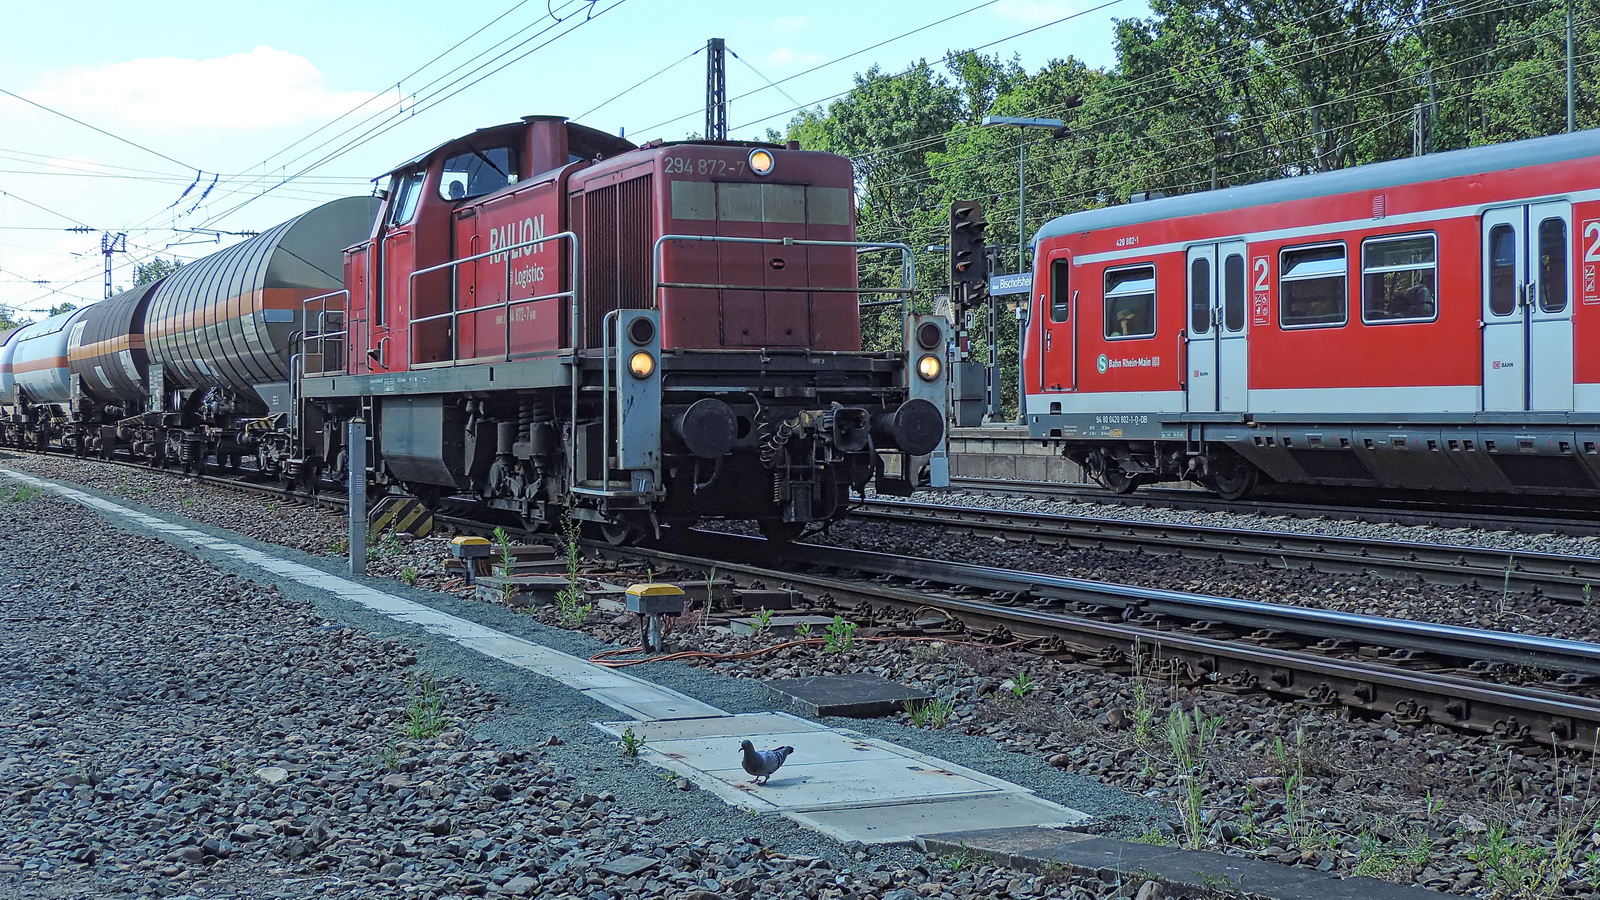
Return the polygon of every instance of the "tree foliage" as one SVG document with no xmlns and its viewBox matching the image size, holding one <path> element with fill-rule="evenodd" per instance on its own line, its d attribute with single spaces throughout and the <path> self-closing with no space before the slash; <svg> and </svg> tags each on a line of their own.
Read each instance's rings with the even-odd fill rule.
<svg viewBox="0 0 1600 900">
<path fill-rule="evenodd" d="M 135 266 L 134 285 L 139 286 L 153 282 L 170 274 L 182 267 L 183 262 L 175 258 L 168 260 L 158 256 L 145 263 L 140 263 Z"/>
<path fill-rule="evenodd" d="M 945 245 L 949 203 L 974 198 L 986 207 L 991 245 L 1001 247 L 1001 270 L 1017 271 L 1019 142 L 1027 141 L 1025 236 L 1059 214 L 1126 201 L 1143 190 L 1179 194 L 1338 169 L 1423 153 L 1556 133 L 1565 129 L 1565 4 L 1530 0 L 1151 0 L 1151 17 L 1116 22 L 1116 64 L 1099 70 L 1069 56 L 1028 73 L 1015 62 L 964 51 L 889 74 L 875 66 L 856 76 L 854 90 L 826 106 L 797 114 L 784 136 L 807 147 L 849 155 L 855 160 L 860 238 L 907 244 L 916 251 L 917 287 L 928 294 L 945 289 L 948 263 L 934 248 Z M 1572 0 L 1578 128 L 1599 127 L 1600 0 Z M 1008 318 L 998 330 L 1008 405 L 1015 402 L 1016 333 Z M 1064 135 L 1033 129 L 980 127 L 984 115 L 1063 119 Z M 897 284 L 900 268 L 885 253 L 862 269 L 865 284 Z M 866 331 L 871 346 L 899 337 L 894 329 L 882 324 Z M 981 329 L 973 348 L 979 359 L 988 355 Z"/>
</svg>

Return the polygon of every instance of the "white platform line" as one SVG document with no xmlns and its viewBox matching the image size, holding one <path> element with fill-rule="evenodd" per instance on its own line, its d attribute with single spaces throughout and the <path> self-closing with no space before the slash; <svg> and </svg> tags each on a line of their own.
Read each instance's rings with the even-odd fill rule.
<svg viewBox="0 0 1600 900">
<path fill-rule="evenodd" d="M 266 572 L 323 591 L 429 633 L 439 635 L 467 649 L 572 687 L 590 698 L 636 720 L 725 716 L 727 712 L 664 687 L 436 609 L 306 565 L 285 560 L 69 487 L 9 469 L 0 469 L 0 475 L 37 486 L 116 519 L 124 520 L 234 558 Z"/>
</svg>

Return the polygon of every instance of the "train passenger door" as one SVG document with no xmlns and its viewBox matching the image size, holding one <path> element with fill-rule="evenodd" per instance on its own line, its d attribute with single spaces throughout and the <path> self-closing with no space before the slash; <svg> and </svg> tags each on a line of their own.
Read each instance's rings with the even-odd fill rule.
<svg viewBox="0 0 1600 900">
<path fill-rule="evenodd" d="M 1483 215 L 1483 409 L 1487 411 L 1569 411 L 1573 409 L 1574 358 L 1571 292 L 1570 237 L 1570 204 L 1564 200 L 1491 210 Z"/>
<path fill-rule="evenodd" d="M 1245 244 L 1242 240 L 1191 247 L 1188 252 L 1187 386 L 1188 409 L 1193 412 L 1242 411 L 1246 410 L 1248 383 L 1248 346 L 1245 307 L 1246 283 Z"/>
<path fill-rule="evenodd" d="M 1064 251 L 1051 251 L 1045 269 L 1047 282 L 1038 289 L 1034 308 L 1040 323 L 1040 350 L 1037 363 L 1040 388 L 1042 392 L 1060 392 L 1076 390 L 1076 352 L 1073 323 L 1075 291 L 1072 284 L 1070 255 Z"/>
</svg>

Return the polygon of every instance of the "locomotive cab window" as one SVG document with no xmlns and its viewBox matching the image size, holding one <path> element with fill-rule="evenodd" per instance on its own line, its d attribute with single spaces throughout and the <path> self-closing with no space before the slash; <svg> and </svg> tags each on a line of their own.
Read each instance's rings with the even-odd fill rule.
<svg viewBox="0 0 1600 900">
<path fill-rule="evenodd" d="M 1366 323 L 1389 323 L 1431 321 L 1437 318 L 1436 236 L 1428 234 L 1369 239 L 1362 246 L 1362 320 Z"/>
<path fill-rule="evenodd" d="M 1070 288 L 1070 259 L 1056 259 L 1051 261 L 1050 274 L 1051 306 L 1051 321 L 1059 323 L 1069 321 L 1071 301 Z"/>
<path fill-rule="evenodd" d="M 397 177 L 391 193 L 390 207 L 387 222 L 389 226 L 403 225 L 410 222 L 415 214 L 422 189 L 425 174 L 422 170 Z"/>
<path fill-rule="evenodd" d="M 489 194 L 517 181 L 517 157 L 513 148 L 497 147 L 458 154 L 447 159 L 444 165 L 439 190 L 442 199 L 453 201 L 469 199 Z"/>
<path fill-rule="evenodd" d="M 1155 270 L 1151 264 L 1123 269 L 1109 270 L 1105 273 L 1104 307 L 1105 323 L 1105 337 L 1109 339 L 1146 338 L 1155 335 Z"/>
<path fill-rule="evenodd" d="M 1279 318 L 1284 328 L 1342 326 L 1347 318 L 1347 290 L 1346 247 L 1342 244 L 1336 244 L 1283 250 L 1281 257 L 1279 284 Z"/>
</svg>

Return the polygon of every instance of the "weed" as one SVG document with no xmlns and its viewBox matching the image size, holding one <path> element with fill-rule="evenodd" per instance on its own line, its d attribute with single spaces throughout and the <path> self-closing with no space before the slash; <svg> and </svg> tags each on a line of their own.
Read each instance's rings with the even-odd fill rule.
<svg viewBox="0 0 1600 900">
<path fill-rule="evenodd" d="M 1592 585 L 1588 583 L 1585 583 L 1583 589 L 1583 604 L 1587 607 L 1592 605 Z"/>
<path fill-rule="evenodd" d="M 348 551 L 349 547 L 347 537 L 343 536 L 337 536 L 330 542 L 329 549 L 330 553 L 337 556 L 344 556 Z"/>
<path fill-rule="evenodd" d="M 1499 612 L 1503 615 L 1505 611 L 1506 604 L 1509 594 L 1509 586 L 1510 580 L 1514 567 L 1514 555 L 1508 557 L 1504 572 L 1503 589 L 1499 604 Z"/>
<path fill-rule="evenodd" d="M 583 601 L 583 592 L 579 589 L 579 563 L 580 559 L 579 522 L 568 513 L 563 520 L 562 536 L 565 555 L 568 584 L 557 593 L 556 606 L 560 623 L 566 628 L 576 628 L 583 625 L 594 605 Z"/>
<path fill-rule="evenodd" d="M 42 489 L 33 485 L 22 484 L 15 486 L 6 498 L 7 502 L 15 502 L 19 503 L 30 502 L 42 496 Z"/>
<path fill-rule="evenodd" d="M 510 548 L 509 537 L 504 527 L 496 526 L 493 532 L 494 540 L 499 549 L 500 558 L 499 569 L 499 574 L 504 577 L 509 577 L 511 574 L 514 558 Z"/>
<path fill-rule="evenodd" d="M 1132 839 L 1134 842 L 1153 845 L 1166 845 L 1172 843 L 1172 837 L 1164 833 L 1156 827 L 1151 827 L 1142 834 Z"/>
<path fill-rule="evenodd" d="M 398 769 L 399 761 L 399 753 L 395 742 L 391 742 L 375 751 L 373 759 L 374 764 L 387 771 L 394 771 Z"/>
<path fill-rule="evenodd" d="M 409 586 L 415 586 L 419 579 L 419 571 L 416 566 L 408 565 L 401 569 L 399 573 L 399 579 L 405 584 Z"/>
<path fill-rule="evenodd" d="M 1284 821 L 1290 837 L 1297 839 L 1303 837 L 1305 804 L 1304 793 L 1305 765 L 1303 728 L 1296 727 L 1295 742 L 1292 754 L 1281 737 L 1276 738 L 1275 751 L 1284 785 L 1285 795 Z"/>
<path fill-rule="evenodd" d="M 382 541 L 382 548 L 384 555 L 392 557 L 398 555 L 404 551 L 404 545 L 399 536 L 393 529 L 389 529 L 384 533 Z"/>
<path fill-rule="evenodd" d="M 770 629 L 773 612 L 763 606 L 752 617 L 752 638 L 758 641 L 764 639 Z"/>
<path fill-rule="evenodd" d="M 1177 711 L 1169 717 L 1168 741 L 1178 768 L 1182 791 L 1179 805 L 1185 828 L 1185 845 L 1191 849 L 1200 847 L 1204 843 L 1203 812 L 1205 804 L 1207 752 L 1221 722 L 1221 717 L 1206 718 L 1199 709 L 1194 709 L 1192 717 Z"/>
<path fill-rule="evenodd" d="M 1038 685 L 1032 682 L 1028 673 L 1024 671 L 1009 680 L 1009 689 L 1016 699 L 1022 699 L 1028 694 L 1038 689 Z"/>
<path fill-rule="evenodd" d="M 200 498 L 192 496 L 182 498 L 180 502 L 181 506 L 188 509 L 200 506 L 203 502 Z"/>
<path fill-rule="evenodd" d="M 827 648 L 836 652 L 845 652 L 852 648 L 857 627 L 854 623 L 846 622 L 841 616 L 836 615 L 833 621 L 828 627 Z"/>
<path fill-rule="evenodd" d="M 1381 844 L 1376 836 L 1364 830 L 1358 837 L 1357 859 L 1352 873 L 1357 876 L 1383 878 L 1392 873 L 1399 866 L 1399 861 L 1391 849 Z"/>
<path fill-rule="evenodd" d="M 376 547 L 370 546 L 366 548 L 365 557 L 367 563 L 370 564 L 374 563 L 379 559 L 380 555 L 379 549 Z"/>
<path fill-rule="evenodd" d="M 948 722 L 955 709 L 954 697 L 936 697 L 919 706 L 910 700 L 906 701 L 905 706 L 914 727 L 936 729 L 943 728 Z"/>
<path fill-rule="evenodd" d="M 1154 738 L 1155 701 L 1151 695 L 1148 686 L 1144 681 L 1136 679 L 1131 686 L 1132 700 L 1129 712 L 1133 727 L 1133 736 L 1137 744 L 1146 745 L 1152 742 Z"/>
<path fill-rule="evenodd" d="M 415 741 L 434 737 L 444 730 L 446 722 L 442 714 L 443 698 L 431 673 L 418 672 L 414 681 L 414 692 L 406 708 L 406 722 L 402 730 Z"/>
<path fill-rule="evenodd" d="M 270 511 L 277 511 L 281 506 L 281 501 L 274 499 L 266 503 L 266 509 Z"/>
<path fill-rule="evenodd" d="M 619 755 L 626 757 L 637 757 L 646 744 L 645 740 L 634 732 L 631 726 L 627 726 L 617 743 L 619 750 Z"/>
<path fill-rule="evenodd" d="M 947 870 L 953 873 L 971 868 L 979 861 L 979 857 L 962 842 L 957 852 L 943 857 L 941 861 Z"/>
<path fill-rule="evenodd" d="M 803 622 L 795 626 L 795 633 L 796 637 L 802 640 L 809 640 L 812 633 L 812 626 L 808 623 Z"/>
</svg>

